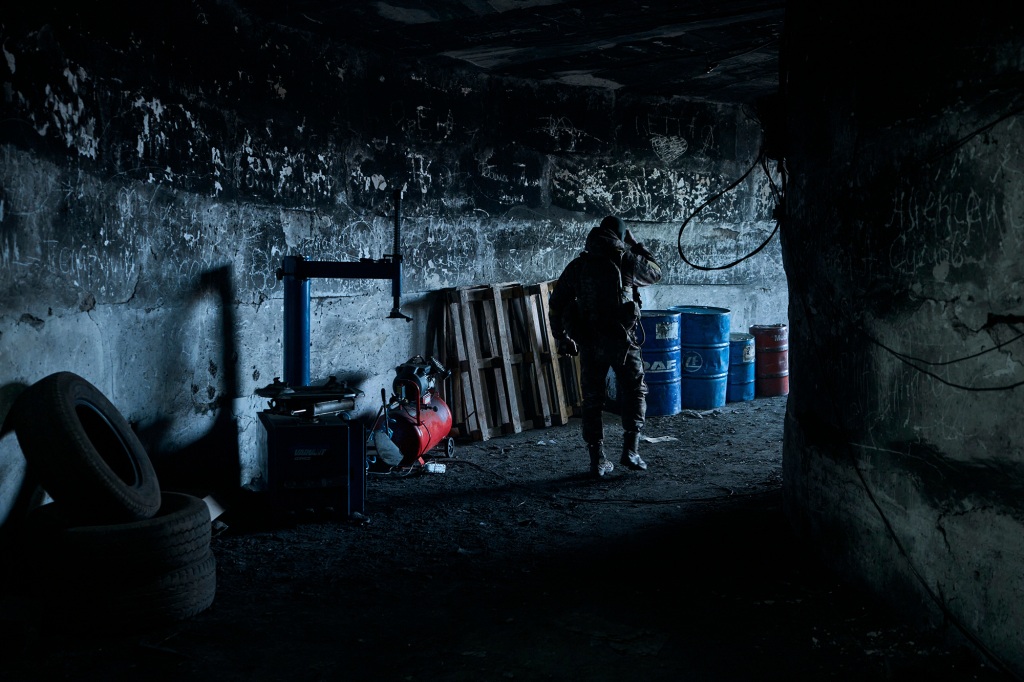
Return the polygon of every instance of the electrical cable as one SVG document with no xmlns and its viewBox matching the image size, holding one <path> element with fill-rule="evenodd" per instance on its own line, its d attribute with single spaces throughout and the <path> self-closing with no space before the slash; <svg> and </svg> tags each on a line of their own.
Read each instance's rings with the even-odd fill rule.
<svg viewBox="0 0 1024 682">
<path fill-rule="evenodd" d="M 952 365 L 999 349 L 1024 337 L 1024 332 L 1006 341 L 1001 342 L 992 347 L 973 354 L 947 361 L 931 361 L 902 353 L 887 346 L 873 337 L 863 329 L 858 329 L 870 342 L 881 348 L 908 366 L 950 387 L 975 392 L 1008 391 L 1024 385 L 1024 380 L 1006 385 L 981 387 L 963 385 L 947 380 L 920 366 L 925 365 L 936 367 Z M 916 164 L 919 169 L 929 165 L 961 147 L 972 139 L 992 129 L 999 124 L 1014 116 L 1024 113 L 1024 107 L 1018 107 L 1010 110 L 967 134 L 935 153 Z M 1009 325 L 1014 331 L 1018 331 L 1013 325 Z"/>
<path fill-rule="evenodd" d="M 891 524 L 868 485 L 861 469 L 854 463 L 854 468 L 870 501 L 876 510 L 890 538 L 906 562 L 911 572 L 918 581 L 929 597 L 938 607 L 946 619 L 960 632 L 989 660 L 1002 672 L 1014 680 L 1020 682 L 1021 678 L 1014 674 L 1012 670 L 973 633 L 954 616 L 940 596 L 929 586 L 914 564 Z"/>
<path fill-rule="evenodd" d="M 999 349 L 1016 341 L 1024 336 L 1024 332 L 1006 341 L 1001 342 L 992 347 L 983 350 L 973 354 L 947 361 L 931 361 L 915 357 L 891 349 L 885 348 L 894 355 L 902 359 L 925 365 L 936 366 L 945 366 L 972 359 Z"/>
<path fill-rule="evenodd" d="M 366 475 L 370 476 L 402 478 L 411 476 L 414 474 L 420 473 L 421 467 L 417 466 L 408 466 L 402 467 L 396 466 L 392 466 L 386 471 L 376 471 L 368 470 Z"/>
<path fill-rule="evenodd" d="M 868 340 L 891 354 L 903 363 L 924 374 L 937 380 L 941 383 L 954 388 L 974 392 L 983 392 L 1006 391 L 1011 390 L 1024 385 L 1024 379 L 1015 383 L 999 386 L 984 386 L 980 387 L 958 384 L 945 379 L 942 377 L 921 367 L 913 362 L 906 356 L 890 348 L 873 337 L 864 330 L 859 330 L 865 335 Z"/>
<path fill-rule="evenodd" d="M 1014 116 L 1024 113 L 1024 105 L 1009 111 L 986 124 L 981 126 L 925 159 L 921 163 L 922 166 L 926 166 L 961 147 L 975 137 L 990 130 L 1002 122 Z"/>
<path fill-rule="evenodd" d="M 752 257 L 764 249 L 779 230 L 781 223 L 781 208 L 784 195 L 775 184 L 768 169 L 767 158 L 762 151 L 758 155 L 751 167 L 742 175 L 728 186 L 698 206 L 684 221 L 679 230 L 677 238 L 677 247 L 680 259 L 692 268 L 703 271 L 713 271 L 731 268 Z M 704 266 L 695 264 L 687 258 L 683 250 L 682 241 L 683 232 L 690 221 L 706 207 L 720 198 L 743 182 L 758 165 L 761 165 L 768 179 L 769 186 L 776 203 L 773 214 L 776 220 L 774 228 L 767 238 L 751 252 L 727 264 L 716 266 Z M 779 165 L 782 176 L 783 190 L 785 185 L 785 176 L 784 163 L 780 161 Z"/>
</svg>

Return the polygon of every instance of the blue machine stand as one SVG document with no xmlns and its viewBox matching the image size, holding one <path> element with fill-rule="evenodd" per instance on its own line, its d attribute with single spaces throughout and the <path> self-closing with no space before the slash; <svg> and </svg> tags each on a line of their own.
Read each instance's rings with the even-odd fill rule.
<svg viewBox="0 0 1024 682">
<path fill-rule="evenodd" d="M 355 394 L 348 395 L 346 388 L 335 384 L 333 376 L 325 387 L 309 387 L 310 333 L 310 280 L 316 278 L 391 279 L 393 306 L 387 318 L 412 320 L 400 311 L 402 260 L 400 252 L 400 208 L 401 190 L 395 190 L 394 250 L 379 260 L 365 259 L 350 262 L 308 261 L 300 255 L 285 256 L 276 274 L 284 289 L 283 312 L 283 383 L 277 380 L 258 394 L 272 398 L 272 408 L 258 414 L 264 429 L 267 487 L 276 506 L 298 510 L 306 506 L 344 508 L 350 515 L 364 511 L 366 473 L 365 429 L 361 423 L 350 420 L 348 410 L 353 409 Z"/>
<path fill-rule="evenodd" d="M 385 254 L 381 260 L 365 259 L 347 262 L 325 261 L 307 261 L 300 255 L 284 256 L 282 267 L 277 270 L 277 278 L 283 282 L 284 335 L 283 342 L 284 368 L 284 382 L 290 386 L 306 386 L 309 382 L 310 315 L 310 279 L 317 278 L 344 279 L 390 279 L 392 283 L 393 306 L 387 318 L 412 320 L 400 311 L 400 301 L 402 290 L 402 256 L 400 252 L 400 206 L 401 190 L 395 190 L 395 209 L 393 254 Z"/>
</svg>

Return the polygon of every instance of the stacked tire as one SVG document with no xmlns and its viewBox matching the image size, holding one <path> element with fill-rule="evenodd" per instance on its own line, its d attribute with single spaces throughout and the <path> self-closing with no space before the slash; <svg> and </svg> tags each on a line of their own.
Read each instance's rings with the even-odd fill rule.
<svg viewBox="0 0 1024 682">
<path fill-rule="evenodd" d="M 26 526 L 28 544 L 33 548 L 33 579 L 49 612 L 62 624 L 130 630 L 157 626 L 194 616 L 212 605 L 216 587 L 216 564 L 210 549 L 211 521 L 207 503 L 192 495 L 162 491 L 147 453 L 123 416 L 95 386 L 71 372 L 60 372 L 46 377 L 23 392 L 12 407 L 9 417 L 31 473 L 54 501 L 30 511 Z"/>
</svg>

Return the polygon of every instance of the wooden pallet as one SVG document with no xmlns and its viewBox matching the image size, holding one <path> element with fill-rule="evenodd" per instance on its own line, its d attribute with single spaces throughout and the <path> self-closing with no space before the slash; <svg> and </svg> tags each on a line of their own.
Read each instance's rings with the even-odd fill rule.
<svg viewBox="0 0 1024 682">
<path fill-rule="evenodd" d="M 548 299 L 552 282 L 545 282 L 531 286 L 512 283 L 443 290 L 443 343 L 438 344 L 444 351 L 442 361 L 452 372 L 448 394 L 454 422 L 461 434 L 476 440 L 485 440 L 500 435 L 567 423 L 580 404 L 578 358 L 558 358 L 548 322 Z"/>
<path fill-rule="evenodd" d="M 545 413 L 551 415 L 552 424 L 557 425 L 567 424 L 574 411 L 581 403 L 581 392 L 579 386 L 579 357 L 559 357 L 557 353 L 557 343 L 552 333 L 549 321 L 550 312 L 548 303 L 554 282 L 550 281 L 527 287 L 526 291 L 531 299 L 528 306 L 535 316 L 531 326 L 534 331 L 534 345 L 539 355 L 538 376 L 542 396 L 547 395 L 547 401 L 544 401 Z"/>
</svg>

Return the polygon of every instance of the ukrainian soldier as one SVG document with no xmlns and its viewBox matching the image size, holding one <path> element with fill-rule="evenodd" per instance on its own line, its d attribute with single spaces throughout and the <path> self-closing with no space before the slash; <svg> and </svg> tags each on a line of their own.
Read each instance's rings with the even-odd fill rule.
<svg viewBox="0 0 1024 682">
<path fill-rule="evenodd" d="M 624 435 L 620 463 L 630 469 L 643 470 L 648 467 L 639 454 L 639 435 L 645 421 L 647 390 L 636 330 L 640 317 L 640 298 L 636 288 L 657 283 L 661 278 L 661 270 L 650 251 L 635 239 L 622 220 L 614 216 L 608 216 L 588 234 L 584 251 L 568 264 L 559 278 L 550 297 L 550 322 L 560 355 L 580 355 L 582 398 L 582 436 L 588 448 L 591 474 L 601 478 L 614 469 L 613 463 L 605 457 L 603 447 L 604 433 L 602 417 L 608 369 L 616 375 Z"/>
</svg>

